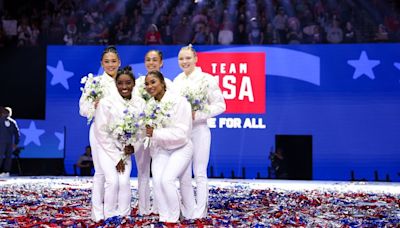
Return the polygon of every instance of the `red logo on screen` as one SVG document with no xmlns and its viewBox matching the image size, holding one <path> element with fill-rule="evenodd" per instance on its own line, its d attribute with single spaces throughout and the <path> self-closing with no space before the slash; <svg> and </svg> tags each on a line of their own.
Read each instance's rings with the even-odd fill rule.
<svg viewBox="0 0 400 228">
<path fill-rule="evenodd" d="M 225 53 L 198 53 L 198 63 L 197 65 L 201 67 L 203 71 L 208 73 L 216 77 L 218 81 L 227 105 L 227 109 L 225 113 L 249 113 L 258 114 L 265 113 L 266 107 L 265 99 L 266 101 L 265 64 L 265 53 L 259 52 L 229 53 L 223 52 Z"/>
</svg>

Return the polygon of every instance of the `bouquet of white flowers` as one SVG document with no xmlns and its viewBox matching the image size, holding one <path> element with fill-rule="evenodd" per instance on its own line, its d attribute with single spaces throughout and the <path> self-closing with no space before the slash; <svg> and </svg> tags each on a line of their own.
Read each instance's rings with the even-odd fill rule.
<svg viewBox="0 0 400 228">
<path fill-rule="evenodd" d="M 160 128 L 167 125 L 170 120 L 171 114 L 172 103 L 170 102 L 161 102 L 159 103 L 154 100 L 150 100 L 147 104 L 143 114 L 142 113 L 143 119 L 143 123 L 145 126 L 149 126 L 154 128 L 155 129 Z M 151 137 L 146 137 L 144 141 L 144 147 L 147 148 L 151 145 L 150 138 Z"/>
<path fill-rule="evenodd" d="M 81 80 L 81 84 L 85 84 L 84 85 L 83 89 L 81 86 L 81 90 L 83 94 L 84 98 L 92 104 L 88 111 L 87 120 L 88 118 L 88 124 L 90 124 L 93 118 L 95 113 L 95 108 L 94 103 L 97 99 L 98 100 L 104 96 L 103 89 L 103 88 L 100 82 L 100 77 L 94 77 L 92 73 L 89 73 L 88 76 L 84 76 Z"/>
<path fill-rule="evenodd" d="M 143 76 L 139 75 L 138 79 L 136 81 L 135 86 L 137 89 L 140 97 L 141 97 L 147 102 L 149 99 L 150 101 L 151 96 L 147 91 L 145 87 L 145 76 Z"/>
<path fill-rule="evenodd" d="M 133 146 L 139 139 L 140 132 L 142 120 L 142 116 L 138 113 L 134 112 L 133 108 L 128 108 L 124 110 L 122 118 L 119 118 L 109 125 L 109 131 L 112 137 L 118 141 L 117 147 L 124 152 L 125 146 Z M 125 160 L 129 157 L 124 153 L 122 157 L 120 162 L 123 162 L 125 165 Z"/>
<path fill-rule="evenodd" d="M 128 108 L 124 110 L 123 117 L 116 120 L 112 123 L 109 126 L 109 130 L 113 138 L 117 140 L 122 146 L 131 145 L 133 146 L 135 142 L 137 142 L 139 138 L 139 134 L 141 126 L 142 121 L 141 118 L 142 118 L 140 114 L 136 113 L 132 110 L 132 109 Z"/>
<path fill-rule="evenodd" d="M 201 80 L 199 84 L 192 84 L 186 87 L 181 91 L 181 95 L 184 96 L 191 105 L 192 109 L 192 111 L 206 110 L 206 106 L 208 101 L 207 92 L 209 86 L 206 80 L 204 79 L 202 80 Z"/>
</svg>

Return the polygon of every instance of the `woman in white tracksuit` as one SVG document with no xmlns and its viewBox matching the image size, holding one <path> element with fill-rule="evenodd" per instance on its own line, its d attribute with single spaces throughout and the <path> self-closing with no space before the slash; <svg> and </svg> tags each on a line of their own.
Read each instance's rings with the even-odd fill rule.
<svg viewBox="0 0 400 228">
<path fill-rule="evenodd" d="M 197 190 L 196 195 L 196 200 L 197 206 L 193 214 L 194 218 L 203 218 L 207 216 L 208 202 L 208 191 L 207 168 L 210 154 L 211 134 L 210 130 L 207 124 L 207 119 L 218 115 L 222 113 L 226 110 L 226 104 L 221 91 L 215 78 L 209 74 L 202 71 L 200 67 L 196 67 L 197 58 L 196 51 L 189 45 L 181 49 L 178 56 L 178 63 L 183 72 L 176 77 L 173 82 L 173 86 L 176 92 L 181 94 L 185 89 L 200 86 L 205 83 L 208 85 L 206 90 L 207 96 L 205 108 L 204 110 L 192 111 L 193 127 L 191 137 L 193 144 L 193 171 L 195 178 Z"/>
<path fill-rule="evenodd" d="M 137 116 L 144 112 L 145 102 L 142 98 L 132 95 L 132 91 L 135 84 L 135 79 L 129 65 L 122 70 L 118 71 L 116 78 L 116 86 L 120 96 L 109 96 L 100 100 L 96 113 L 96 119 L 94 123 L 94 132 L 93 136 L 98 144 L 96 147 L 99 160 L 98 166 L 103 172 L 105 177 L 104 194 L 104 215 L 105 219 L 115 216 L 126 216 L 130 215 L 131 207 L 130 173 L 131 173 L 132 164 L 130 155 L 134 152 L 135 148 L 139 148 L 143 142 L 141 138 L 133 145 L 125 145 L 113 136 L 110 127 L 119 120 L 123 120 L 127 112 L 131 113 Z"/>
<path fill-rule="evenodd" d="M 92 198 L 92 203 L 91 218 L 96 222 L 104 219 L 103 205 L 104 187 L 104 182 L 105 182 L 103 170 L 99 167 L 99 159 L 97 146 L 98 144 L 95 138 L 93 136 L 94 134 L 93 123 L 90 127 L 89 135 L 89 139 L 92 150 L 92 154 L 94 167 L 95 171 L 93 179 Z M 114 46 L 108 46 L 103 52 L 101 59 L 101 65 L 104 69 L 104 73 L 98 77 L 100 78 L 100 82 L 104 96 L 119 96 L 116 87 L 114 79 L 117 73 L 119 67 L 121 63 L 117 50 Z M 99 100 L 92 102 L 88 100 L 83 92 L 79 101 L 80 115 L 87 117 L 93 115 L 93 113 L 91 114 L 97 107 Z M 89 85 L 85 85 L 86 88 Z"/>
<path fill-rule="evenodd" d="M 190 164 L 192 157 L 192 144 L 190 138 L 192 125 L 191 110 L 190 104 L 186 100 L 186 99 L 167 90 L 163 75 L 157 71 L 152 71 L 147 74 L 145 82 L 148 93 L 153 97 L 147 103 L 146 110 L 156 104 L 160 106 L 162 110 L 166 110 L 167 114 L 164 116 L 169 116 L 162 126 L 154 128 L 151 126 L 146 126 L 146 134 L 150 139 L 150 152 L 152 159 L 152 166 L 151 168 L 153 176 L 154 192 L 157 198 L 158 208 L 161 222 L 170 223 L 176 223 L 179 219 L 180 212 L 182 211 L 183 216 L 187 218 L 192 218 L 192 211 L 195 206 L 194 194 L 191 179 L 191 171 Z M 179 198 L 179 192 L 175 181 L 179 179 L 182 199 L 182 208 Z"/>
<path fill-rule="evenodd" d="M 153 193 L 153 204 L 151 208 L 150 199 L 150 168 L 151 158 L 150 153 L 147 149 L 145 150 L 140 149 L 135 152 L 135 159 L 137 168 L 138 182 L 138 209 L 139 209 L 138 213 L 141 215 L 147 215 L 153 213 L 158 213 L 156 202 L 156 197 Z M 151 50 L 146 53 L 144 60 L 145 67 L 147 72 L 154 71 L 160 71 L 163 64 L 163 56 L 161 51 L 157 50 Z M 134 89 L 134 94 L 148 101 L 151 97 L 145 89 L 145 76 L 140 76 L 136 81 L 136 85 Z M 172 86 L 172 81 L 165 78 L 165 80 L 168 90 L 170 90 Z"/>
</svg>

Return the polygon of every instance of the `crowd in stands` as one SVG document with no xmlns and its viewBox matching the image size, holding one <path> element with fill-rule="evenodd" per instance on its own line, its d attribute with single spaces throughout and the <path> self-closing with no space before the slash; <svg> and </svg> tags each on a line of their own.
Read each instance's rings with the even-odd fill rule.
<svg viewBox="0 0 400 228">
<path fill-rule="evenodd" d="M 18 0 L 2 0 L 0 4 L 0 46 L 32 46 L 53 44 L 62 45 L 99 45 L 116 44 L 149 45 L 154 44 L 175 45 L 185 45 L 189 43 L 200 45 L 219 45 L 242 44 L 252 45 L 265 44 L 365 43 L 378 42 L 400 42 L 400 20 L 398 4 L 395 0 L 235 0 L 224 0 L 218 1 L 208 0 L 65 0 L 24 1 Z"/>
</svg>

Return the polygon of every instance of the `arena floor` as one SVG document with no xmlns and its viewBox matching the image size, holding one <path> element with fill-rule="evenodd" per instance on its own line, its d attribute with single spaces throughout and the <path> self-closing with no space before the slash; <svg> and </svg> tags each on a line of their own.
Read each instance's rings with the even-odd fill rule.
<svg viewBox="0 0 400 228">
<path fill-rule="evenodd" d="M 201 220 L 181 220 L 177 227 L 399 227 L 400 221 L 400 183 L 376 182 L 356 182 L 310 181 L 215 179 L 210 179 L 209 212 L 209 218 Z M 73 177 L 39 176 L 37 177 L 14 177 L 0 178 L 0 227 L 163 227 L 158 221 L 158 215 L 142 216 L 137 216 L 137 178 L 131 178 L 132 198 L 132 215 L 124 218 L 114 217 L 96 224 L 90 220 L 90 202 L 92 181 L 91 177 Z"/>
</svg>

